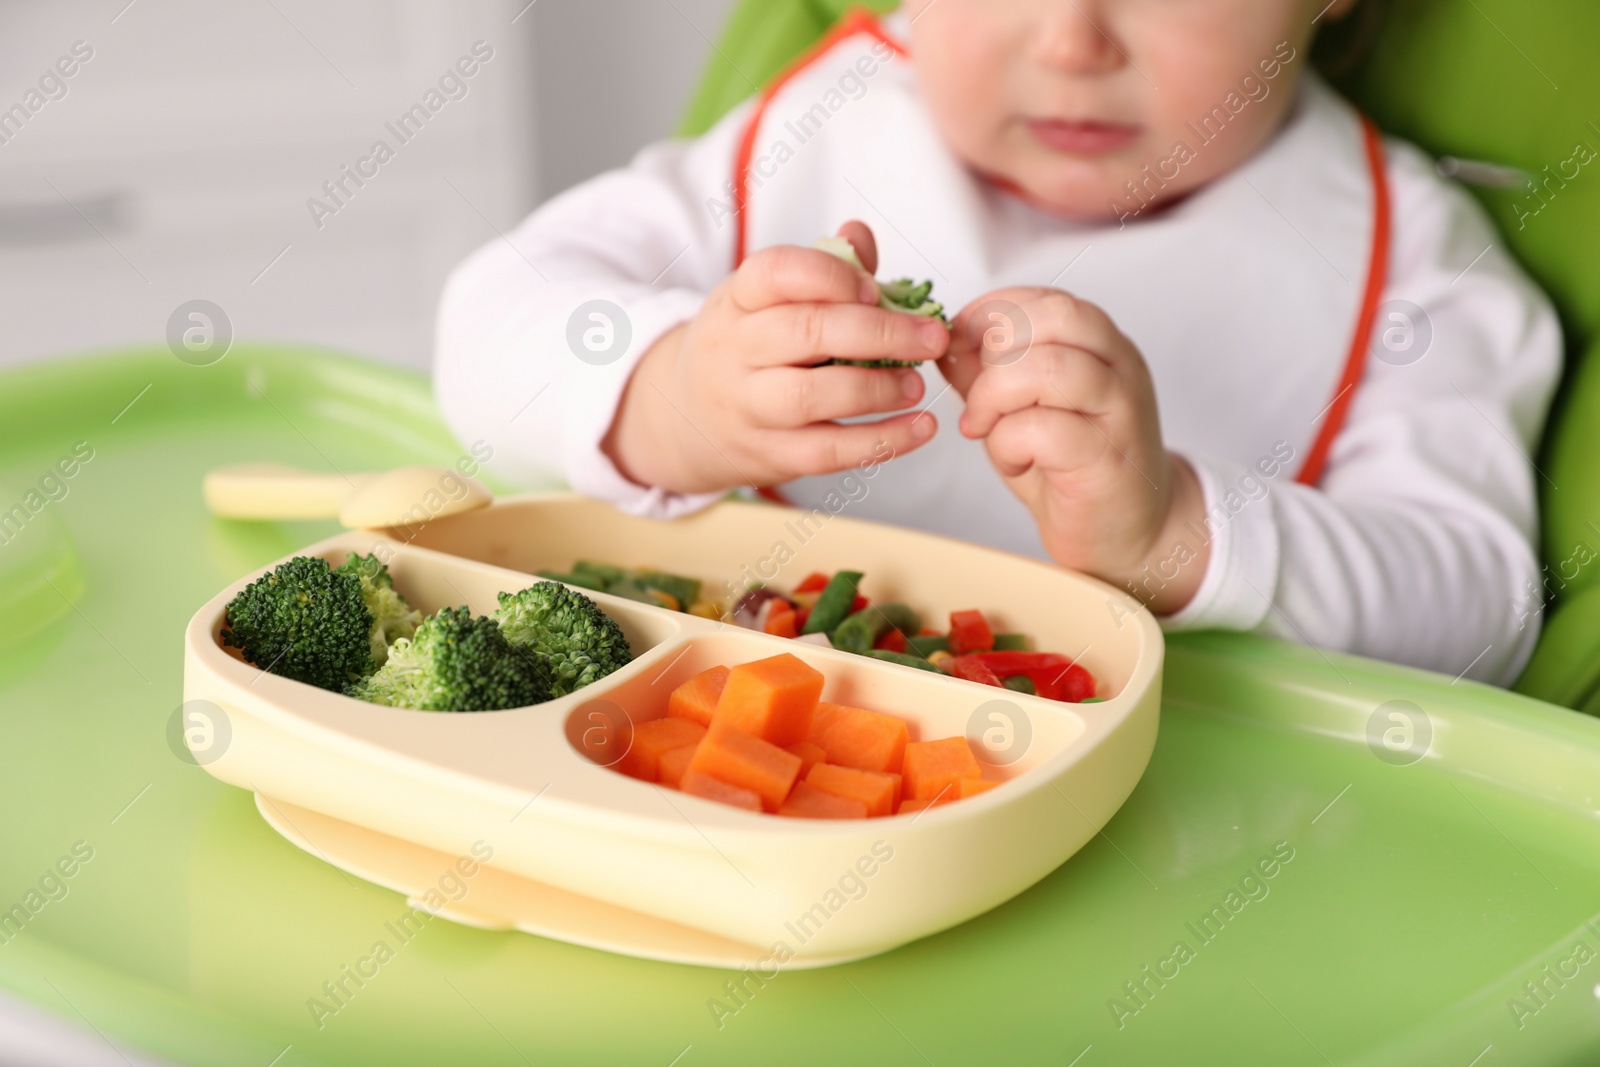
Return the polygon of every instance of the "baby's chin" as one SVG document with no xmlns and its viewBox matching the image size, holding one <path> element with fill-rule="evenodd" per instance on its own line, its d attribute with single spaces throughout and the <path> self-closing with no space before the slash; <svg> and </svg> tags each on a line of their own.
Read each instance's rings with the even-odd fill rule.
<svg viewBox="0 0 1600 1067">
<path fill-rule="evenodd" d="M 1110 166 L 1107 160 L 1094 167 L 1063 166 L 1054 161 L 1049 165 L 1011 168 L 1004 172 L 988 171 L 984 174 L 992 183 L 1026 201 L 1037 210 L 1068 220 L 1096 223 L 1116 220 L 1140 208 L 1140 201 L 1129 191 L 1127 183 L 1142 180 L 1141 168 L 1129 162 Z M 1169 184 L 1169 188 L 1154 196 L 1145 193 L 1145 210 L 1150 209 L 1173 198 L 1181 192 Z"/>
<path fill-rule="evenodd" d="M 1118 152 L 1081 157 L 1026 144 L 1000 155 L 1000 166 L 975 166 L 990 182 L 1018 196 L 1038 210 L 1066 219 L 1094 223 L 1124 218 L 1130 212 L 1142 214 L 1181 197 L 1191 185 L 1188 174 L 1176 174 L 1172 180 L 1152 181 L 1146 167 L 1161 160 L 1162 155 L 1144 147 L 1147 137 L 1138 142 Z"/>
</svg>

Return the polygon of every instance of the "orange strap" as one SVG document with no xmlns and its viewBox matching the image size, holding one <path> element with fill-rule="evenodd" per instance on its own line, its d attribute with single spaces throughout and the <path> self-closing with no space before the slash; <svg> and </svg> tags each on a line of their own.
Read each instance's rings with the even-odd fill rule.
<svg viewBox="0 0 1600 1067">
<path fill-rule="evenodd" d="M 1391 203 L 1380 131 L 1364 114 L 1361 118 L 1365 145 L 1373 187 L 1373 232 L 1364 294 L 1342 375 L 1335 394 L 1326 411 L 1326 418 L 1295 480 L 1301 484 L 1315 487 L 1322 478 L 1333 442 L 1343 428 L 1356 388 L 1364 374 L 1373 326 L 1386 284 L 1391 238 Z"/>
<path fill-rule="evenodd" d="M 742 132 L 735 163 L 734 180 L 736 221 L 734 269 L 741 265 L 748 251 L 747 209 L 749 202 L 748 177 L 755 151 L 757 136 L 771 101 L 787 82 L 818 61 L 837 45 L 863 32 L 886 45 L 897 56 L 904 57 L 907 53 L 905 47 L 889 36 L 870 12 L 863 9 L 853 9 L 822 38 L 790 64 L 765 89 L 748 119 Z M 758 496 L 777 504 L 792 506 L 792 502 L 776 485 L 757 488 Z"/>
<path fill-rule="evenodd" d="M 874 16 L 864 9 L 853 9 L 822 38 L 784 69 L 764 91 L 746 122 L 736 156 L 734 176 L 736 223 L 734 269 L 741 265 L 747 253 L 747 209 L 749 202 L 748 178 L 755 151 L 757 136 L 770 103 L 787 82 L 818 61 L 838 44 L 856 35 L 865 33 L 886 45 L 898 56 L 904 57 L 907 53 L 903 45 L 888 36 Z"/>
</svg>

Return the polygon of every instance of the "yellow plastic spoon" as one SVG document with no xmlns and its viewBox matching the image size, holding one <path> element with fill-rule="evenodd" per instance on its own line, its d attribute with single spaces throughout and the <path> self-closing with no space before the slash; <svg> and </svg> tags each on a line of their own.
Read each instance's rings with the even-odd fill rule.
<svg viewBox="0 0 1600 1067">
<path fill-rule="evenodd" d="M 419 524 L 444 516 L 482 508 L 494 502 L 492 492 L 475 480 L 447 467 L 411 466 L 380 473 L 328 474 L 279 465 L 239 465 L 212 470 L 203 481 L 203 495 L 210 512 L 221 517 L 255 520 L 300 520 L 334 518 L 350 529 L 369 529 Z"/>
</svg>

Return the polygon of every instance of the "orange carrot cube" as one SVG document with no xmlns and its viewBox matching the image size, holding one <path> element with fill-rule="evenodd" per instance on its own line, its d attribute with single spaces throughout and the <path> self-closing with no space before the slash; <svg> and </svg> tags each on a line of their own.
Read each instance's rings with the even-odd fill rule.
<svg viewBox="0 0 1600 1067">
<path fill-rule="evenodd" d="M 661 753 L 659 760 L 658 780 L 660 784 L 673 788 L 681 788 L 681 781 L 692 759 L 698 744 L 689 744 Z"/>
<path fill-rule="evenodd" d="M 713 718 L 780 747 L 807 740 L 823 683 L 822 674 L 791 653 L 783 654 L 732 667 L 715 710 Z"/>
<path fill-rule="evenodd" d="M 868 811 L 866 804 L 859 800 L 841 797 L 817 788 L 806 782 L 799 782 L 777 813 L 786 817 L 821 819 L 854 819 L 867 817 Z"/>
<path fill-rule="evenodd" d="M 684 793 L 760 813 L 763 809 L 761 798 L 753 791 L 735 786 L 691 769 L 683 774 L 680 787 Z"/>
<path fill-rule="evenodd" d="M 683 746 L 696 744 L 706 733 L 706 728 L 698 723 L 681 718 L 666 717 L 638 724 L 633 728 L 631 746 L 616 767 L 623 773 L 652 783 L 658 780 L 660 758 L 663 753 Z"/>
<path fill-rule="evenodd" d="M 809 741 L 803 741 L 786 747 L 786 750 L 800 757 L 802 762 L 798 777 L 803 778 L 807 775 L 814 765 L 826 762 L 827 752 L 818 745 Z"/>
<path fill-rule="evenodd" d="M 802 763 L 802 758 L 758 737 L 752 736 L 718 717 L 698 745 L 684 780 L 697 772 L 720 780 L 728 784 L 752 791 L 759 796 L 766 811 L 773 812 L 780 807 L 794 785 Z"/>
<path fill-rule="evenodd" d="M 915 799 L 930 799 L 949 789 L 954 798 L 961 779 L 982 779 L 982 770 L 965 737 L 956 736 L 928 742 L 915 742 L 907 744 L 904 751 L 903 784 L 905 794 Z"/>
<path fill-rule="evenodd" d="M 957 783 L 956 791 L 958 798 L 965 799 L 993 789 L 1001 783 L 994 781 L 965 778 Z"/>
<path fill-rule="evenodd" d="M 731 671 L 727 666 L 717 665 L 697 674 L 674 689 L 668 699 L 667 715 L 693 721 L 709 727 L 713 713 Z"/>
<path fill-rule="evenodd" d="M 817 705 L 810 739 L 827 751 L 827 761 L 832 764 L 885 773 L 900 773 L 910 731 L 905 721 L 891 715 L 829 702 L 822 702 Z"/>
<path fill-rule="evenodd" d="M 886 816 L 894 812 L 900 798 L 901 780 L 899 775 L 864 770 L 821 763 L 814 766 L 806 776 L 805 783 L 836 796 L 859 801 L 865 805 L 867 817 Z"/>
</svg>

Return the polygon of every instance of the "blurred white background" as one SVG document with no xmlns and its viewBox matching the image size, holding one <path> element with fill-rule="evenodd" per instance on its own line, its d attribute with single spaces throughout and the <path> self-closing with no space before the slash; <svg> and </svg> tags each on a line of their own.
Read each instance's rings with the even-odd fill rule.
<svg viewBox="0 0 1600 1067">
<path fill-rule="evenodd" d="M 422 369 L 429 361 L 435 300 L 452 265 L 562 188 L 627 159 L 642 145 L 671 133 L 732 3 L 727 0 L 225 0 L 0 0 L 0 366 L 162 340 L 175 307 L 197 297 L 217 302 L 231 318 L 235 338 L 311 343 Z M 59 1021 L 0 992 L 0 1060 L 6 1067 L 150 1063 L 74 1022 Z M 395 122 L 480 40 L 493 54 L 404 146 L 384 125 Z M 306 202 L 384 139 L 396 152 L 317 227 Z M 56 64 L 92 50 L 62 79 Z"/>
<path fill-rule="evenodd" d="M 732 2 L 728 0 L 342 0 L 0 0 L 0 366 L 163 339 L 169 314 L 180 304 L 199 297 L 219 304 L 231 319 L 235 339 L 301 341 L 419 368 L 428 366 L 434 305 L 450 266 L 560 189 L 627 159 L 647 142 L 671 134 Z M 493 54 L 405 145 L 388 129 L 480 40 Z M 380 138 L 396 151 L 345 203 L 318 226 L 306 201 L 333 203 L 321 187 L 366 156 Z M 93 56 L 58 81 L 56 64 L 78 45 Z"/>
</svg>

